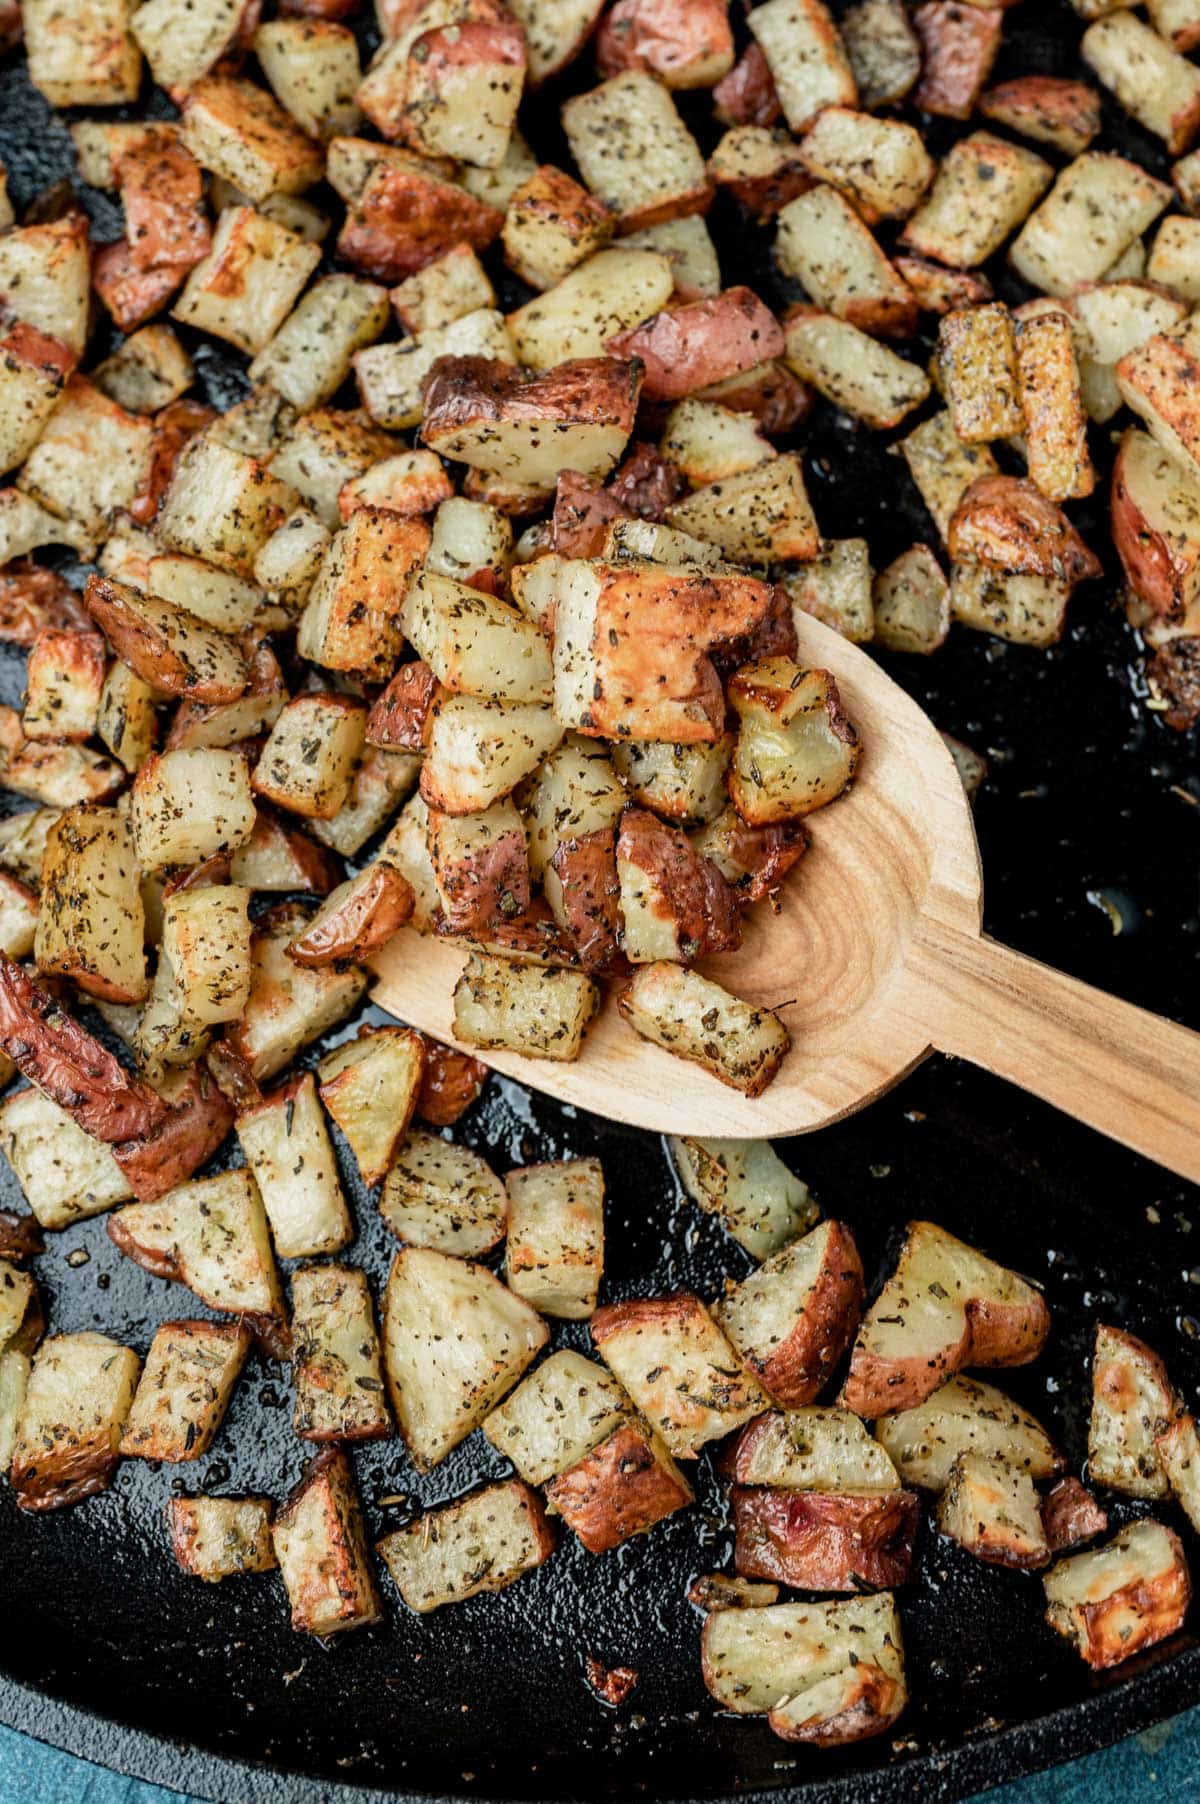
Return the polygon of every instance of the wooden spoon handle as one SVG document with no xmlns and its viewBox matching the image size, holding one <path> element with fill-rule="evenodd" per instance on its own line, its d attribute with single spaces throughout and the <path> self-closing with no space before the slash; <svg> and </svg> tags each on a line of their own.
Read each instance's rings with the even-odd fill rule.
<svg viewBox="0 0 1200 1804">
<path fill-rule="evenodd" d="M 1200 1182 L 1200 1034 L 1110 996 L 986 938 L 939 929 L 923 939 L 914 961 L 931 1041 L 937 1049 L 964 1058 L 1004 1078 L 1193 1182 Z"/>
</svg>

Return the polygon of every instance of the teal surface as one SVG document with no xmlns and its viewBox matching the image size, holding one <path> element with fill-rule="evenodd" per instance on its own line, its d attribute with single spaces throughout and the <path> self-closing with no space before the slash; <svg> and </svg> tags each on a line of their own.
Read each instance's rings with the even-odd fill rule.
<svg viewBox="0 0 1200 1804">
<path fill-rule="evenodd" d="M 1200 1798 L 1200 1707 L 1103 1752 L 987 1794 L 989 1804 L 1123 1804 L 1165 1804 Z M 0 1804 L 177 1804 L 180 1794 L 119 1776 L 0 1728 Z M 251 1792 L 242 1799 L 224 1799 L 221 1804 L 252 1804 Z M 314 1786 L 314 1804 L 320 1795 Z"/>
</svg>

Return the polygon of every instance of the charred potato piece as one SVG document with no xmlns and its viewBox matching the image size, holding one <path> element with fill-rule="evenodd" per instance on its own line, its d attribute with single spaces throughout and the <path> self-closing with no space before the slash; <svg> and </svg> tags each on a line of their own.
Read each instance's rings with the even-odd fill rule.
<svg viewBox="0 0 1200 1804">
<path fill-rule="evenodd" d="M 1016 347 L 1021 393 L 1027 465 L 1030 479 L 1050 500 L 1059 501 L 1090 495 L 1096 480 L 1087 444 L 1087 416 L 1083 403 L 1072 325 L 1066 313 L 1046 312 L 1019 322 L 1016 329 Z"/>
<path fill-rule="evenodd" d="M 634 1535 L 648 1532 L 655 1524 L 693 1502 L 693 1491 L 663 1442 L 644 1422 L 634 1421 L 619 1424 L 584 1457 L 552 1479 L 545 1489 L 548 1506 L 563 1518 L 589 1552 L 599 1555 Z"/>
<path fill-rule="evenodd" d="M 536 1312 L 484 1268 L 429 1249 L 407 1247 L 397 1254 L 388 1283 L 384 1311 L 385 1363 L 393 1407 L 412 1460 L 420 1471 L 431 1471 L 498 1403 L 548 1340 L 548 1329 Z"/>
<path fill-rule="evenodd" d="M 277 1565 L 271 1539 L 272 1503 L 261 1497 L 224 1498 L 201 1495 L 170 1498 L 166 1507 L 168 1532 L 174 1556 L 182 1571 L 211 1584 L 233 1575 L 271 1570 Z"/>
<path fill-rule="evenodd" d="M 353 1226 L 341 1186 L 336 1159 L 319 1103 L 314 1076 L 307 1071 L 238 1115 L 237 1130 L 243 1153 L 258 1185 L 278 1256 L 285 1258 L 312 1257 L 341 1250 L 353 1237 Z"/>
<path fill-rule="evenodd" d="M 27 739 L 84 741 L 96 733 L 104 670 L 104 647 L 100 635 L 87 631 L 45 629 L 39 634 L 28 656 L 26 671 L 26 691 L 22 727 Z"/>
<path fill-rule="evenodd" d="M 1049 75 L 1027 74 L 989 88 L 981 97 L 977 109 L 983 116 L 1025 137 L 1049 144 L 1071 156 L 1082 154 L 1101 129 L 1100 97 L 1087 84 Z"/>
<path fill-rule="evenodd" d="M 736 1535 L 735 1564 L 740 1576 L 777 1582 L 796 1589 L 829 1592 L 856 1592 L 889 1588 L 907 1582 L 911 1571 L 914 1538 L 921 1510 L 916 1493 L 898 1490 L 864 1495 L 816 1493 L 733 1487 L 731 1495 Z"/>
<path fill-rule="evenodd" d="M 250 1346 L 251 1336 L 245 1325 L 190 1321 L 165 1322 L 154 1335 L 124 1427 L 119 1450 L 124 1455 L 171 1463 L 199 1458 L 208 1451 L 220 1427 Z"/>
<path fill-rule="evenodd" d="M 692 1582 L 687 1593 L 688 1601 L 707 1615 L 720 1610 L 761 1608 L 778 1603 L 780 1587 L 774 1584 L 759 1584 L 731 1575 L 714 1573 L 701 1575 Z"/>
<path fill-rule="evenodd" d="M 814 1402 L 856 1332 L 863 1295 L 862 1265 L 850 1231 L 840 1223 L 827 1222 L 767 1258 L 761 1266 L 727 1291 L 715 1309 L 717 1319 L 747 1365 L 775 1401 L 789 1408 Z"/>
<path fill-rule="evenodd" d="M 10 1478 L 20 1509 L 39 1512 L 67 1506 L 106 1488 L 117 1462 L 122 1432 L 138 1380 L 139 1360 L 134 1352 L 102 1334 L 88 1332 L 55 1336 L 43 1342 L 34 1360 L 17 1418 Z"/>
<path fill-rule="evenodd" d="M 517 1479 L 488 1486 L 438 1510 L 431 1511 L 383 1539 L 377 1547 L 407 1606 L 419 1615 L 482 1593 L 496 1593 L 545 1562 L 554 1549 L 555 1537 L 536 1492 Z"/>
<path fill-rule="evenodd" d="M 1069 588 L 1100 575 L 1100 564 L 1061 509 L 1027 480 L 997 474 L 979 477 L 965 490 L 951 515 L 947 530 L 948 549 L 956 561 L 982 563 L 1002 572 L 1051 578 Z"/>
<path fill-rule="evenodd" d="M 765 1406 L 766 1397 L 752 1376 L 742 1371 L 736 1352 L 699 1298 L 682 1294 L 675 1297 L 633 1300 L 605 1306 L 594 1314 L 591 1326 L 592 1338 L 605 1361 L 676 1457 L 696 1458 L 702 1446 L 741 1425 Z"/>
<path fill-rule="evenodd" d="M 262 354 L 283 324 L 320 261 L 321 249 L 249 206 L 230 206 L 222 213 L 214 235 L 211 253 L 193 268 L 172 311 L 174 319 L 214 334 L 248 355 Z M 198 161 L 215 160 L 214 153 L 204 148 L 193 138 L 192 147 Z"/>
<path fill-rule="evenodd" d="M 631 1417 L 633 1406 L 623 1390 L 603 1368 L 571 1349 L 560 1349 L 539 1365 L 483 1423 L 483 1432 L 496 1451 L 511 1460 L 521 1478 L 531 1485 L 546 1483 L 577 1465 Z"/>
<path fill-rule="evenodd" d="M 865 1317 L 855 1346 L 843 1394 L 844 1405 L 872 1419 L 898 1407 L 908 1410 L 926 1400 L 944 1378 L 967 1366 L 1002 1366 L 1026 1364 L 1039 1354 L 1049 1329 L 1049 1311 L 1039 1291 L 1013 1273 L 931 1223 L 911 1223 L 895 1272 Z"/>
<path fill-rule="evenodd" d="M 595 1311 L 604 1258 L 604 1176 L 598 1159 L 576 1159 L 518 1168 L 505 1177 L 508 1203 L 505 1279 L 512 1291 L 548 1317 L 575 1320 L 588 1319 Z"/>
<path fill-rule="evenodd" d="M 1191 1597 L 1191 1580 L 1182 1548 L 1174 1532 L 1149 1519 L 1132 1523 L 1105 1545 L 1060 1561 L 1046 1574 L 1047 1622 L 1065 1637 L 1093 1670 L 1103 1670 L 1119 1664 L 1172 1635 L 1182 1626 Z"/>
<path fill-rule="evenodd" d="M 382 1608 L 373 1575 L 353 1468 L 344 1450 L 331 1446 L 316 1456 L 274 1520 L 271 1539 L 290 1602 L 292 1629 L 322 1637 L 372 1624 L 381 1618 Z"/>
<path fill-rule="evenodd" d="M 354 1442 L 386 1438 L 393 1432 L 385 1392 L 380 1348 L 369 1284 L 363 1271 L 337 1264 L 306 1267 L 295 1274 L 292 1281 L 292 1360 L 295 1397 L 292 1426 L 299 1437 L 317 1442 Z"/>
</svg>

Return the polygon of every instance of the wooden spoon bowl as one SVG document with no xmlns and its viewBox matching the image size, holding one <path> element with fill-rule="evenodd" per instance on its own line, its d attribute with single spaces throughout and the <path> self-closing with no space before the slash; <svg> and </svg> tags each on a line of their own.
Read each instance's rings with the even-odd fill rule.
<svg viewBox="0 0 1200 1804">
<path fill-rule="evenodd" d="M 948 748 L 928 717 L 870 656 L 812 618 L 800 622 L 799 662 L 832 671 L 864 747 L 859 775 L 850 793 L 812 818 L 812 848 L 783 886 L 777 913 L 764 904 L 749 911 L 741 951 L 705 961 L 700 968 L 737 995 L 778 1010 L 794 1041 L 777 1078 L 762 1096 L 750 1100 L 639 1037 L 607 1006 L 589 1032 L 579 1062 L 566 1064 L 488 1052 L 487 1063 L 522 1082 L 584 1109 L 655 1131 L 730 1138 L 806 1133 L 844 1117 L 883 1094 L 933 1050 L 957 1054 L 1000 1074 L 1187 1177 L 1200 1181 L 1200 1035 L 1112 998 L 999 945 L 982 934 L 982 872 L 970 806 Z M 400 1018 L 452 1044 L 452 992 L 465 959 L 461 947 L 404 929 L 377 958 L 375 1002 Z"/>
</svg>

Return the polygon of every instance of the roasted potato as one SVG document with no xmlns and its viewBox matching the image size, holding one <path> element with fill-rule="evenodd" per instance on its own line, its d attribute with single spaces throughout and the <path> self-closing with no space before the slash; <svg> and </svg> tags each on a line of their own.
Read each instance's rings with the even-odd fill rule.
<svg viewBox="0 0 1200 1804">
<path fill-rule="evenodd" d="M 939 1530 L 983 1562 L 1022 1571 L 1048 1565 L 1051 1555 L 1034 1484 L 1027 1472 L 1014 1470 L 997 1457 L 965 1452 L 956 1458 L 936 1507 Z"/>
<path fill-rule="evenodd" d="M 865 333 L 888 338 L 908 338 L 916 331 L 918 312 L 914 296 L 892 266 L 854 207 L 837 188 L 821 183 L 789 202 L 779 214 L 776 244 L 777 259 L 786 274 L 796 278 L 817 308 L 824 309 Z"/>
<path fill-rule="evenodd" d="M 877 1437 L 904 1482 L 935 1491 L 943 1490 L 956 1460 L 967 1453 L 999 1459 L 1008 1469 L 1025 1472 L 1034 1480 L 1053 1477 L 1064 1463 L 1043 1427 L 1029 1412 L 989 1384 L 960 1374 L 939 1385 L 921 1404 L 878 1417 L 874 1428 Z"/>
<path fill-rule="evenodd" d="M 174 1557 L 183 1572 L 211 1583 L 239 1574 L 270 1570 L 277 1565 L 271 1539 L 272 1504 L 266 1498 L 250 1497 L 224 1498 L 203 1495 L 170 1497 L 166 1507 L 168 1532 Z"/>
<path fill-rule="evenodd" d="M 285 1258 L 312 1257 L 341 1250 L 353 1237 L 353 1226 L 340 1183 L 337 1164 L 318 1099 L 314 1077 L 307 1071 L 238 1115 L 237 1133 L 248 1165 L 258 1185 L 278 1256 Z"/>
<path fill-rule="evenodd" d="M 728 1456 L 728 1473 L 736 1484 L 791 1492 L 863 1495 L 898 1491 L 901 1483 L 886 1450 L 870 1436 L 865 1423 L 848 1411 L 837 1408 L 808 1406 L 782 1413 L 774 1412 L 757 1417 L 741 1431 Z"/>
<path fill-rule="evenodd" d="M 928 1398 L 942 1380 L 966 1366 L 1007 1366 L 1027 1363 L 1039 1354 L 1049 1329 L 1049 1311 L 1039 1290 L 930 1222 L 911 1223 L 895 1272 L 865 1317 L 855 1345 L 843 1395 L 844 1405 L 871 1419 L 894 1409 L 911 1409 Z"/>
<path fill-rule="evenodd" d="M 1143 1520 L 1128 1525 L 1113 1540 L 1093 1550 L 1060 1560 L 1044 1577 L 1048 1623 L 1069 1641 L 1093 1670 L 1103 1670 L 1119 1664 L 1172 1635 L 1182 1626 L 1191 1597 L 1190 1575 L 1178 1536 L 1155 1521 Z"/>
<path fill-rule="evenodd" d="M 681 1058 L 698 1063 L 724 1083 L 750 1096 L 760 1095 L 773 1079 L 791 1043 L 784 1023 L 770 1010 L 749 1005 L 699 973 L 668 960 L 640 966 L 618 998 L 620 1011 L 638 1033 Z"/>
<path fill-rule="evenodd" d="M 425 1045 L 420 1035 L 407 1027 L 361 1028 L 358 1037 L 324 1056 L 317 1069 L 322 1104 L 344 1135 L 356 1160 L 363 1181 L 368 1187 L 383 1181 L 407 1130 L 419 1092 Z"/>
<path fill-rule="evenodd" d="M 251 1343 L 250 1332 L 244 1325 L 203 1321 L 176 1321 L 163 1324 L 155 1333 L 124 1426 L 119 1449 L 123 1455 L 173 1463 L 199 1458 L 208 1451 L 221 1425 Z"/>
<path fill-rule="evenodd" d="M 603 1269 L 604 1247 L 604 1176 L 598 1159 L 576 1159 L 523 1167 L 509 1172 L 505 1181 L 508 1205 L 504 1273 L 508 1287 L 546 1316 L 572 1320 L 588 1319 L 594 1313 Z"/>
<path fill-rule="evenodd" d="M 732 1431 L 766 1406 L 766 1397 L 753 1377 L 741 1370 L 737 1354 L 702 1302 L 697 1297 L 682 1294 L 660 1299 L 641 1299 L 607 1305 L 595 1312 L 591 1324 L 592 1339 L 608 1365 L 676 1457 L 694 1459 L 703 1445 Z"/>
<path fill-rule="evenodd" d="M 786 1740 L 806 1741 L 818 1746 L 836 1746 L 888 1730 L 907 1704 L 899 1620 L 893 1597 L 884 1592 L 874 1597 L 720 1611 L 708 1615 L 701 1639 L 702 1672 L 707 1689 L 721 1706 L 740 1714 L 768 1714 L 769 1725 Z"/>
<path fill-rule="evenodd" d="M 850 1230 L 838 1222 L 826 1222 L 773 1254 L 743 1280 L 729 1288 L 714 1310 L 718 1321 L 749 1368 L 776 1402 L 790 1408 L 813 1402 L 823 1388 L 856 1332 L 863 1293 L 862 1265 Z"/>
<path fill-rule="evenodd" d="M 819 1213 L 806 1185 L 789 1171 L 768 1141 L 683 1138 L 671 1136 L 669 1143 L 676 1169 L 687 1192 L 701 1208 L 718 1216 L 726 1230 L 756 1259 L 766 1259 L 813 1226 Z"/>
<path fill-rule="evenodd" d="M 414 1464 L 422 1471 L 432 1470 L 502 1399 L 548 1339 L 548 1328 L 536 1312 L 484 1268 L 427 1248 L 404 1247 L 396 1256 L 388 1283 L 384 1309 L 384 1341 L 387 1378 L 395 1414 Z"/>
<path fill-rule="evenodd" d="M 632 1417 L 633 1406 L 618 1383 L 601 1367 L 571 1349 L 561 1349 L 537 1366 L 483 1422 L 483 1433 L 499 1453 L 511 1461 L 526 1484 L 544 1484 L 575 1466 Z"/>
<path fill-rule="evenodd" d="M 544 967 L 514 958 L 472 952 L 454 990 L 454 1036 L 465 1044 L 569 1062 L 579 1058 L 583 1037 L 601 1002 L 599 987 L 586 973 L 555 967 Z"/>
<path fill-rule="evenodd" d="M 299 1437 L 316 1442 L 336 1441 L 342 1443 L 387 1438 L 393 1431 L 385 1393 L 380 1346 L 369 1285 L 364 1272 L 344 1265 L 326 1264 L 302 1268 L 292 1278 L 292 1364 L 295 1393 L 292 1426 Z"/>
<path fill-rule="evenodd" d="M 60 1334 L 44 1341 L 35 1356 L 17 1418 L 9 1477 L 20 1509 L 37 1512 L 64 1507 L 105 1489 L 118 1460 L 120 1439 L 138 1381 L 139 1359 L 132 1350 L 97 1332 Z"/>
<path fill-rule="evenodd" d="M 42 865 L 42 890 L 33 945 L 35 963 L 40 973 L 66 976 L 87 993 L 115 1003 L 143 1002 L 148 992 L 144 946 L 144 914 L 133 833 L 125 816 L 115 808 L 84 806 L 66 810 L 49 828 Z"/>
<path fill-rule="evenodd" d="M 655 1524 L 693 1502 L 692 1490 L 661 1438 L 642 1421 L 621 1422 L 588 1453 L 546 1484 L 547 1504 L 567 1522 L 589 1553 L 601 1554 L 636 1534 L 648 1532 Z"/>
<path fill-rule="evenodd" d="M 403 1243 L 471 1259 L 485 1256 L 499 1244 L 506 1232 L 507 1196 L 504 1185 L 478 1153 L 415 1128 L 408 1133 L 385 1179 L 379 1206 L 384 1222 Z"/>
<path fill-rule="evenodd" d="M 573 158 L 591 192 L 616 214 L 621 232 L 706 210 L 712 195 L 701 153 L 666 88 L 641 69 L 620 73 L 590 91 L 573 97 L 562 107 L 562 122 Z"/>
<path fill-rule="evenodd" d="M 292 1628 L 321 1637 L 372 1624 L 381 1618 L 382 1609 L 371 1566 L 354 1473 L 347 1454 L 339 1447 L 328 1447 L 318 1454 L 277 1514 L 272 1529 L 272 1545 L 290 1601 Z"/>
<path fill-rule="evenodd" d="M 1144 1342 L 1120 1330 L 1102 1324 L 1097 1326 L 1092 1373 L 1092 1405 L 1088 1436 L 1088 1471 L 1092 1480 L 1138 1498 L 1157 1500 L 1168 1496 L 1169 1486 L 1156 1449 L 1159 1439 L 1169 1433 L 1179 1406 L 1162 1360 Z"/>
<path fill-rule="evenodd" d="M 498 1592 L 544 1562 L 554 1549 L 555 1536 L 537 1494 L 517 1479 L 490 1485 L 442 1508 L 427 1513 L 380 1541 L 377 1548 L 409 1609 L 422 1614 L 478 1594 Z"/>
</svg>

